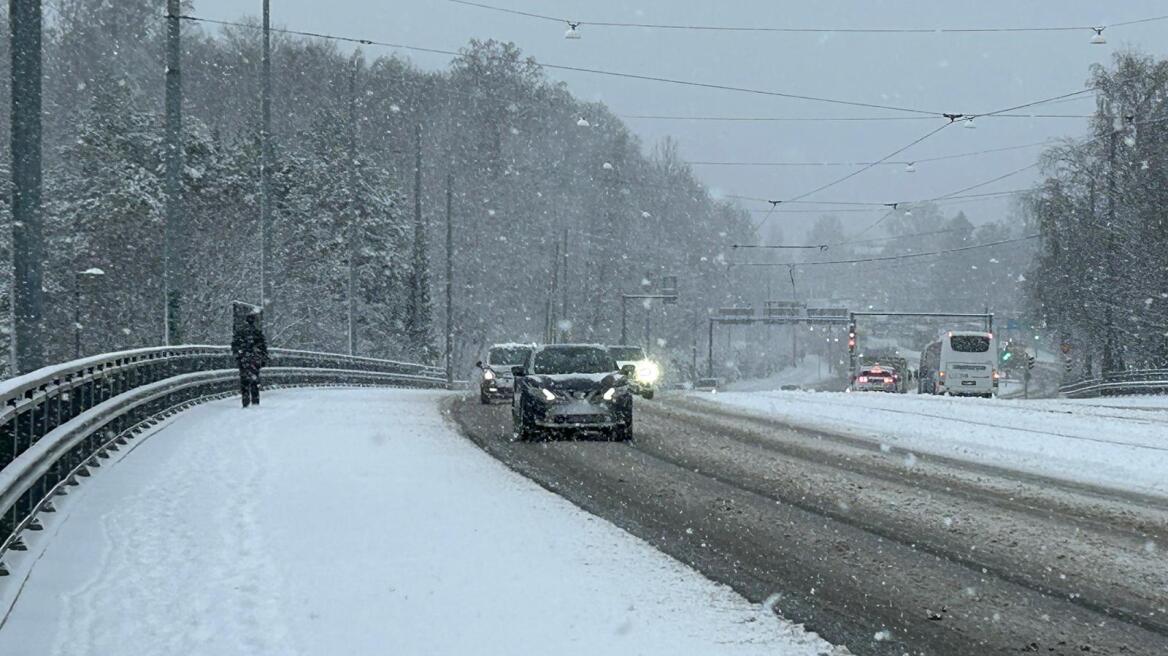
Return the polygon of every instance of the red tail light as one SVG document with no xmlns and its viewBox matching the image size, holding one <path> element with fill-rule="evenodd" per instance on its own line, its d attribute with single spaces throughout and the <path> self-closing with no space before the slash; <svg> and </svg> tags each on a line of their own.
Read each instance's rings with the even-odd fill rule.
<svg viewBox="0 0 1168 656">
<path fill-rule="evenodd" d="M 861 383 L 865 383 L 869 380 L 867 376 L 861 376 L 856 379 L 857 382 Z"/>
</svg>

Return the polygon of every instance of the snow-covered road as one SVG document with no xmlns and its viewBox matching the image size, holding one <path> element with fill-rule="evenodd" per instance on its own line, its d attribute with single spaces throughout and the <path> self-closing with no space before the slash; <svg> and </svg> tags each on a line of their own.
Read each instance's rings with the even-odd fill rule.
<svg viewBox="0 0 1168 656">
<path fill-rule="evenodd" d="M 165 423 L 62 500 L 43 532 L 29 535 L 30 551 L 9 559 L 14 574 L 0 584 L 0 655 L 211 654 L 678 654 L 829 654 L 832 647 L 662 554 L 650 546 L 515 474 L 451 431 L 438 410 L 441 393 L 397 390 L 292 390 L 269 393 L 260 409 L 240 410 L 234 400 L 204 404 Z"/>
<path fill-rule="evenodd" d="M 693 393 L 688 398 L 695 401 L 714 402 L 795 425 L 877 441 L 883 448 L 940 455 L 1078 482 L 1168 497 L 1168 408 L 1163 397 L 1141 397 L 1082 400 L 1051 399 L 1035 400 L 976 399 L 894 394 L 789 391 L 731 392 L 713 395 Z"/>
</svg>

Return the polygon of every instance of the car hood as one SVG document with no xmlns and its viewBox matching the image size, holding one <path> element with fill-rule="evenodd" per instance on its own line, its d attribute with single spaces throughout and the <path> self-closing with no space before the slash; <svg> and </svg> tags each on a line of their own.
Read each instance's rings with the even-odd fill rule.
<svg viewBox="0 0 1168 656">
<path fill-rule="evenodd" d="M 533 375 L 532 379 L 541 386 L 551 390 L 568 392 L 579 391 L 590 391 L 612 386 L 624 376 L 611 372 L 610 373 L 588 374 L 566 374 L 544 375 Z"/>
</svg>

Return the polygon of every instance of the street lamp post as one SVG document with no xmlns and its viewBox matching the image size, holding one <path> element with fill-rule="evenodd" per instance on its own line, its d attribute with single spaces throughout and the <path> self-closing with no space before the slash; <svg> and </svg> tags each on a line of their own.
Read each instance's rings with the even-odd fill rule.
<svg viewBox="0 0 1168 656">
<path fill-rule="evenodd" d="M 75 272 L 74 300 L 74 323 L 75 359 L 81 358 L 81 336 L 82 328 L 80 307 L 81 309 L 81 280 L 83 277 L 96 278 L 104 275 L 105 272 L 99 268 L 94 267 L 83 271 L 79 271 Z"/>
</svg>

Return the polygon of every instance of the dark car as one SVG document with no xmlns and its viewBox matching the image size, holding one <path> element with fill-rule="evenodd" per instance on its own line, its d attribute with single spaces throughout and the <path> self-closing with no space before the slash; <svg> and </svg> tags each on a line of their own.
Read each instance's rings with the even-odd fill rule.
<svg viewBox="0 0 1168 656">
<path fill-rule="evenodd" d="M 513 400 L 513 418 L 515 435 L 518 440 L 531 440 L 551 432 L 597 431 L 614 440 L 627 441 L 632 439 L 633 404 L 628 377 L 634 372 L 631 366 L 619 371 L 615 360 L 602 345 L 549 345 L 533 349 L 523 366 L 514 367 L 515 389 Z"/>
<path fill-rule="evenodd" d="M 534 345 L 530 344 L 494 344 L 488 350 L 485 361 L 479 361 L 476 366 L 481 370 L 480 387 L 480 400 L 482 404 L 488 404 L 495 400 L 510 400 L 513 394 L 513 379 L 511 367 L 524 364 Z"/>
</svg>

